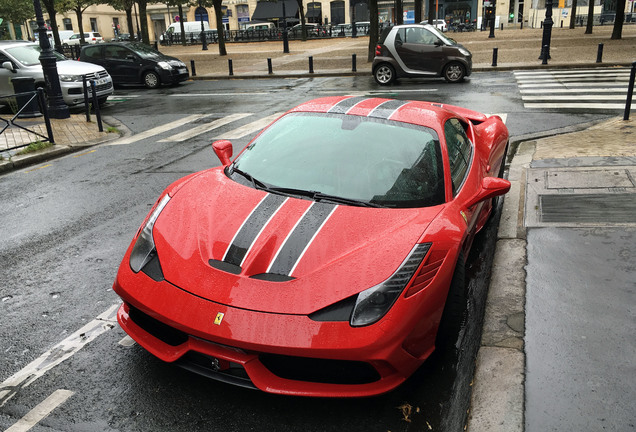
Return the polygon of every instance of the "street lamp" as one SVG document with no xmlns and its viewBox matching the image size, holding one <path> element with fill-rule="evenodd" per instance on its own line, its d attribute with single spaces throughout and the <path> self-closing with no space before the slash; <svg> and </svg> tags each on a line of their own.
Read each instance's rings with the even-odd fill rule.
<svg viewBox="0 0 636 432">
<path fill-rule="evenodd" d="M 541 45 L 541 54 L 539 58 L 543 60 L 543 64 L 547 64 L 547 60 L 551 58 L 550 55 L 550 50 L 551 30 L 553 25 L 552 14 L 552 9 L 553 5 L 552 0 L 546 0 L 546 17 L 543 24 L 543 35 Z"/>
<path fill-rule="evenodd" d="M 60 119 L 65 119 L 70 117 L 69 109 L 63 99 L 56 63 L 57 59 L 51 46 L 47 33 L 41 7 L 40 0 L 33 0 L 34 9 L 38 26 L 39 42 L 41 50 L 39 60 L 42 66 L 45 82 L 48 101 L 48 113 L 51 118 Z"/>
</svg>

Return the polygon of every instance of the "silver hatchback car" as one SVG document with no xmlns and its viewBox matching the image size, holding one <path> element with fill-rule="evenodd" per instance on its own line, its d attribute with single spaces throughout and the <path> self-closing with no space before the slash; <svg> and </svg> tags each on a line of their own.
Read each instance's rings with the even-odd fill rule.
<svg viewBox="0 0 636 432">
<path fill-rule="evenodd" d="M 35 86 L 45 88 L 44 74 L 39 60 L 40 48 L 38 44 L 21 41 L 0 41 L 0 96 L 15 94 L 11 79 L 19 77 L 28 77 L 35 79 Z M 83 82 L 82 77 L 86 76 L 88 80 L 96 80 L 96 92 L 100 105 L 113 93 L 113 85 L 112 78 L 102 66 L 67 59 L 62 55 L 56 52 L 57 60 L 57 68 L 64 101 L 69 107 L 83 102 Z"/>
</svg>

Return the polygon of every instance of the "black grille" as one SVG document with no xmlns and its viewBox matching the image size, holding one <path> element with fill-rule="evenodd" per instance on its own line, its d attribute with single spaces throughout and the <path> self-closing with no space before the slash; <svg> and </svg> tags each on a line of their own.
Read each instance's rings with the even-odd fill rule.
<svg viewBox="0 0 636 432">
<path fill-rule="evenodd" d="M 187 334 L 176 329 L 153 318 L 132 306 L 129 304 L 129 316 L 132 321 L 148 333 L 167 344 L 173 346 L 177 346 L 183 344 L 189 339 Z"/>
<path fill-rule="evenodd" d="M 261 354 L 259 358 L 263 365 L 274 374 L 282 378 L 299 381 L 334 384 L 365 384 L 374 382 L 379 380 L 380 376 L 376 370 L 369 364 L 364 362 L 354 361 L 323 359 L 299 357 L 271 354 Z"/>
</svg>

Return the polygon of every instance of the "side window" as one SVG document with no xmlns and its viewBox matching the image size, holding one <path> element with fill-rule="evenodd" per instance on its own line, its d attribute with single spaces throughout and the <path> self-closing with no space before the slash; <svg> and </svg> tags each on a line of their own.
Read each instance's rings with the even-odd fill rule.
<svg viewBox="0 0 636 432">
<path fill-rule="evenodd" d="M 395 37 L 395 42 L 403 43 L 406 39 L 406 29 L 402 28 L 397 31 Z"/>
<path fill-rule="evenodd" d="M 129 52 L 126 48 L 121 47 L 117 46 L 108 46 L 105 50 L 105 57 L 108 58 L 121 60 L 125 60 L 130 53 Z"/>
<path fill-rule="evenodd" d="M 416 27 L 407 29 L 406 38 L 406 43 L 421 44 L 425 44 L 430 45 L 434 44 L 437 38 L 427 30 L 423 28 Z"/>
<path fill-rule="evenodd" d="M 473 149 L 472 144 L 468 138 L 461 122 L 457 119 L 449 119 L 444 126 L 444 130 L 450 165 L 453 194 L 455 196 L 460 189 L 466 177 L 473 154 Z"/>
<path fill-rule="evenodd" d="M 89 47 L 85 48 L 84 53 L 85 57 L 92 59 L 100 59 L 101 57 L 101 47 Z"/>
</svg>

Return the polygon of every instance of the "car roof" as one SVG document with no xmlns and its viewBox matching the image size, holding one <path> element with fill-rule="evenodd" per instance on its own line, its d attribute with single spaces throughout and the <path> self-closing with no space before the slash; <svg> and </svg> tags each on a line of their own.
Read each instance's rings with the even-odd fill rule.
<svg viewBox="0 0 636 432">
<path fill-rule="evenodd" d="M 7 48 L 20 45 L 29 44 L 34 44 L 34 43 L 30 41 L 18 40 L 3 40 L 5 41 L 0 41 L 0 47 L 5 48 Z"/>
</svg>

